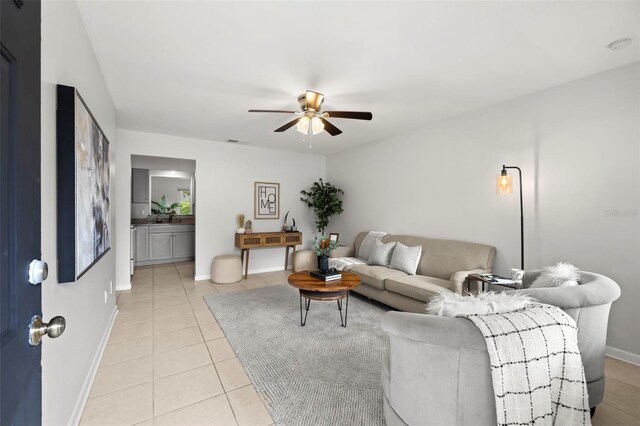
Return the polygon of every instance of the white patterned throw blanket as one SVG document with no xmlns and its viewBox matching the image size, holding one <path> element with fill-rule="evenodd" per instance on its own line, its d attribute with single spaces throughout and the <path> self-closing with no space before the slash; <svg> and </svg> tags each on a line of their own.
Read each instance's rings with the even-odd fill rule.
<svg viewBox="0 0 640 426">
<path fill-rule="evenodd" d="M 508 313 L 465 316 L 474 323 L 484 336 L 488 348 L 494 392 L 498 425 L 591 425 L 586 383 L 583 366 L 577 342 L 577 327 L 574 320 L 559 308 L 534 302 L 530 307 Z"/>
<path fill-rule="evenodd" d="M 339 258 L 329 258 L 329 267 L 334 268 L 339 271 L 348 271 L 355 266 L 362 264 L 366 264 L 366 262 L 358 258 L 348 257 L 343 257 Z"/>
<path fill-rule="evenodd" d="M 381 240 L 384 236 L 388 234 L 387 232 L 377 231 L 369 231 L 363 240 L 358 251 L 358 257 L 366 262 L 370 255 L 372 248 L 374 247 L 375 241 Z"/>
</svg>

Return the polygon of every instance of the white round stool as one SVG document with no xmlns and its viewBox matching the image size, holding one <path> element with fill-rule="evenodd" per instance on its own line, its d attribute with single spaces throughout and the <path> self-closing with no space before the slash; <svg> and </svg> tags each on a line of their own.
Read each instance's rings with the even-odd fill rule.
<svg viewBox="0 0 640 426">
<path fill-rule="evenodd" d="M 236 255 L 221 255 L 213 258 L 210 274 L 210 281 L 217 284 L 229 284 L 242 280 L 242 262 L 240 256 Z"/>
<path fill-rule="evenodd" d="M 316 253 L 312 250 L 300 250 L 295 252 L 295 255 L 293 261 L 293 271 L 296 272 L 316 270 L 319 268 L 317 266 L 318 262 Z"/>
</svg>

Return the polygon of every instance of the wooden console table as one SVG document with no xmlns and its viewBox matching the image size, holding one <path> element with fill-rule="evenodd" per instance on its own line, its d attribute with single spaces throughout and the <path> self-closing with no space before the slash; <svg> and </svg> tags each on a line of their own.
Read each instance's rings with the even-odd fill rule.
<svg viewBox="0 0 640 426">
<path fill-rule="evenodd" d="M 249 263 L 249 253 L 250 249 L 257 248 L 280 247 L 286 247 L 285 262 L 285 271 L 288 267 L 288 262 L 289 248 L 293 247 L 293 254 L 296 250 L 296 245 L 302 244 L 302 232 L 268 232 L 266 233 L 236 234 L 235 239 L 235 246 L 241 249 L 241 258 L 244 264 L 245 269 L 243 278 L 247 278 Z"/>
</svg>

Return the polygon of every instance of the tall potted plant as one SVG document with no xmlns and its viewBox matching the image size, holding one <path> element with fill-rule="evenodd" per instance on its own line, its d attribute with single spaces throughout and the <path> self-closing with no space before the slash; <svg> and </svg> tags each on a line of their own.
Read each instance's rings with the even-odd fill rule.
<svg viewBox="0 0 640 426">
<path fill-rule="evenodd" d="M 328 225 L 331 217 L 335 215 L 343 212 L 342 201 L 339 195 L 345 193 L 340 189 L 328 182 L 324 182 L 321 177 L 318 181 L 313 183 L 309 190 L 302 190 L 301 193 L 304 196 L 299 199 L 309 207 L 313 209 L 316 217 L 316 227 L 319 233 L 323 236 Z"/>
</svg>

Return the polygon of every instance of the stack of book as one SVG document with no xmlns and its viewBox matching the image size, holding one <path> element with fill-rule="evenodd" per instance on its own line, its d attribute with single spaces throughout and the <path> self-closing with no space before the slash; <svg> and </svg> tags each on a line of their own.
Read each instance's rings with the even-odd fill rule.
<svg viewBox="0 0 640 426">
<path fill-rule="evenodd" d="M 341 278 L 341 276 L 340 272 L 331 272 L 311 271 L 310 274 L 312 277 L 325 281 L 330 281 L 337 280 Z"/>
</svg>

